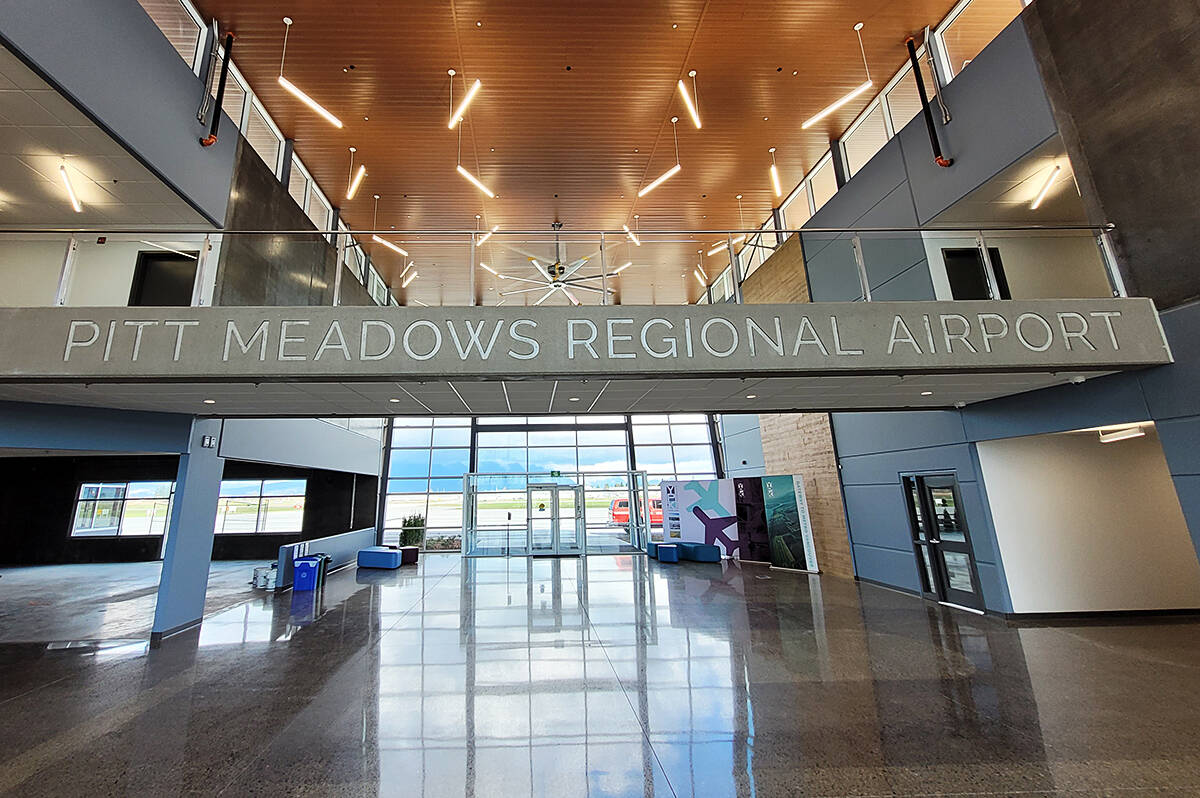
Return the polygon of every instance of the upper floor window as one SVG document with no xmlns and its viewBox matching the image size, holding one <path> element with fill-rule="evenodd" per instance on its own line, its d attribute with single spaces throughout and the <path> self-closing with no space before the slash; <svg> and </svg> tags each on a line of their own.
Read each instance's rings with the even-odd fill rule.
<svg viewBox="0 0 1200 798">
<path fill-rule="evenodd" d="M 140 4 L 151 19 L 187 64 L 192 68 L 198 61 L 204 39 L 203 26 L 194 14 L 179 0 L 139 0 Z"/>
<path fill-rule="evenodd" d="M 942 64 L 947 80 L 953 79 L 1019 14 L 1025 4 L 1020 0 L 963 0 L 947 17 L 936 32 L 941 42 Z"/>
</svg>

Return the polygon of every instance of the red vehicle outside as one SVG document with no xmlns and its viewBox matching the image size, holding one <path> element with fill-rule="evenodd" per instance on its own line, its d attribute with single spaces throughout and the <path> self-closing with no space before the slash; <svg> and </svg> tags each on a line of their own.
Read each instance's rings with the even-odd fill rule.
<svg viewBox="0 0 1200 798">
<path fill-rule="evenodd" d="M 630 518 L 629 499 L 613 499 L 610 506 L 610 518 L 613 525 L 628 526 Z M 661 499 L 655 498 L 651 500 L 650 516 L 651 526 L 661 526 L 663 521 Z"/>
</svg>

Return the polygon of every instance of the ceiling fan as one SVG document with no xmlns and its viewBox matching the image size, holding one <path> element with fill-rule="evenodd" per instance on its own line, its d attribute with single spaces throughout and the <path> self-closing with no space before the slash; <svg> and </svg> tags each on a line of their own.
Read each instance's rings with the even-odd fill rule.
<svg viewBox="0 0 1200 798">
<path fill-rule="evenodd" d="M 532 284 L 532 287 L 499 292 L 502 297 L 519 294 L 541 291 L 546 291 L 533 305 L 540 305 L 554 294 L 560 292 L 574 305 L 578 306 L 582 303 L 572 291 L 583 291 L 601 294 L 615 294 L 612 288 L 607 289 L 586 284 L 586 281 L 603 279 L 603 275 L 575 276 L 578 271 L 589 261 L 591 256 L 583 257 L 564 263 L 560 238 L 558 234 L 564 224 L 557 220 L 550 225 L 555 232 L 555 253 L 554 262 L 548 264 L 527 253 L 515 250 L 525 255 L 538 273 L 538 280 L 508 275 L 496 275 L 502 279 Z"/>
</svg>

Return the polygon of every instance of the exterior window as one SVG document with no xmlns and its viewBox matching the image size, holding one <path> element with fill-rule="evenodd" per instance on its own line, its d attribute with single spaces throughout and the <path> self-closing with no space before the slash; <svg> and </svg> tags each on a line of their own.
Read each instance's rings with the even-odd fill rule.
<svg viewBox="0 0 1200 798">
<path fill-rule="evenodd" d="M 842 138 L 842 145 L 845 153 L 849 176 L 853 176 L 887 143 L 889 136 L 882 103 L 876 102 Z"/>
<path fill-rule="evenodd" d="M 281 135 L 276 131 L 257 102 L 253 102 L 251 107 L 249 117 L 244 135 L 255 151 L 274 173 L 277 170 L 282 139 Z"/>
<path fill-rule="evenodd" d="M 799 187 L 785 200 L 781 207 L 785 226 L 790 229 L 798 229 L 811 217 L 812 213 L 809 204 L 808 192 L 805 183 L 801 183 Z"/>
<path fill-rule="evenodd" d="M 290 195 L 301 209 L 305 209 L 309 181 L 309 177 L 299 161 L 293 157 L 292 167 L 289 178 L 288 191 Z M 321 224 L 317 227 L 323 227 Z"/>
<path fill-rule="evenodd" d="M 321 230 L 329 229 L 330 217 L 332 210 L 331 206 L 321 193 L 313 181 L 309 195 L 306 213 L 312 222 Z"/>
<path fill-rule="evenodd" d="M 165 534 L 173 496 L 173 483 L 169 481 L 148 482 L 85 483 L 80 486 L 71 533 L 75 537 L 152 536 Z"/>
<path fill-rule="evenodd" d="M 1022 10 L 1022 0 L 966 0 L 951 13 L 944 24 L 940 26 L 936 35 L 941 39 L 944 65 L 948 69 L 947 80 L 954 79 Z"/>
<path fill-rule="evenodd" d="M 221 485 L 215 530 L 217 534 L 292 534 L 302 532 L 306 489 L 306 479 L 268 479 L 264 480 L 223 480 Z"/>
<path fill-rule="evenodd" d="M 231 65 L 227 82 L 226 89 L 222 102 L 222 109 L 231 120 L 234 126 L 240 129 L 242 125 L 242 119 L 248 92 L 247 85 L 237 72 L 235 68 Z M 214 79 L 213 92 L 215 96 L 216 85 Z M 223 48 L 219 48 L 223 58 Z"/>
<path fill-rule="evenodd" d="M 708 417 L 703 414 L 638 415 L 631 417 L 636 469 L 648 471 L 649 484 L 654 488 L 664 479 L 704 478 L 711 479 L 717 477 Z"/>
<path fill-rule="evenodd" d="M 901 73 L 899 78 L 885 94 L 886 102 L 893 131 L 898 132 L 922 111 L 918 88 L 911 66 L 907 66 Z M 928 96 L 932 98 L 934 87 L 923 47 L 918 53 L 918 60 L 921 67 L 921 72 Z"/>
<path fill-rule="evenodd" d="M 178 53 L 190 67 L 194 67 L 202 39 L 202 26 L 179 0 L 139 0 L 140 5 Z"/>
<path fill-rule="evenodd" d="M 809 189 L 813 198 L 815 208 L 819 209 L 837 192 L 838 188 L 831 155 L 827 153 L 813 171 L 809 180 Z"/>
</svg>

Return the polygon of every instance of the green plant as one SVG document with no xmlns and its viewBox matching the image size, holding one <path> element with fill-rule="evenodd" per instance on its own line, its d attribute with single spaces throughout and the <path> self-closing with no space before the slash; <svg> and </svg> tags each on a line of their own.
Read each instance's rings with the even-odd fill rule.
<svg viewBox="0 0 1200 798">
<path fill-rule="evenodd" d="M 405 546 L 420 546 L 424 537 L 425 525 L 425 516 L 421 514 L 414 514 L 405 517 L 402 522 L 402 528 L 400 538 L 400 545 Z"/>
</svg>

